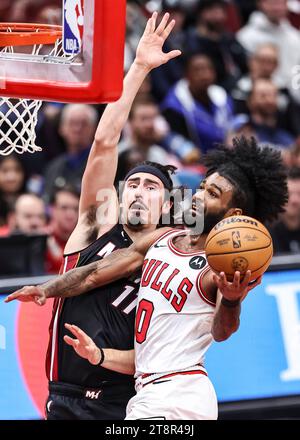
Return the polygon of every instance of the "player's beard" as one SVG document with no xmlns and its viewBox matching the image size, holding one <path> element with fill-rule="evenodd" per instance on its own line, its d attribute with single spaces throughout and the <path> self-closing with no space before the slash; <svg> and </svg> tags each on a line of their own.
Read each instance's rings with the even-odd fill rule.
<svg viewBox="0 0 300 440">
<path fill-rule="evenodd" d="M 136 231 L 144 229 L 147 224 L 147 220 L 145 219 L 137 213 L 135 214 L 131 214 L 129 213 L 127 220 L 127 226 Z"/>
<path fill-rule="evenodd" d="M 220 221 L 223 219 L 226 212 L 226 210 L 222 210 L 217 213 L 209 213 L 205 212 L 204 214 L 199 212 L 193 213 L 190 208 L 184 212 L 183 218 L 183 222 L 185 226 L 189 229 L 192 235 L 208 234 L 213 227 Z"/>
<path fill-rule="evenodd" d="M 204 234 L 208 234 L 211 230 L 217 223 L 223 219 L 226 212 L 226 210 L 221 210 L 220 212 L 216 213 L 205 213 L 204 216 L 204 225 L 203 232 Z"/>
</svg>

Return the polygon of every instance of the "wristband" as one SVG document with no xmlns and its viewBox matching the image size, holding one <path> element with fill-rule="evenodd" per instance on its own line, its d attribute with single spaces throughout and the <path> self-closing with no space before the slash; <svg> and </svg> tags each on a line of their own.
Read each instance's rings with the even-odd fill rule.
<svg viewBox="0 0 300 440">
<path fill-rule="evenodd" d="M 221 301 L 222 305 L 229 308 L 233 308 L 238 306 L 239 304 L 240 306 L 240 300 L 229 300 L 224 297 L 222 297 Z"/>
<path fill-rule="evenodd" d="M 103 349 L 99 347 L 101 358 L 100 356 L 100 360 L 98 364 L 97 365 L 97 366 L 101 366 L 103 363 L 105 359 L 105 355 Z"/>
</svg>

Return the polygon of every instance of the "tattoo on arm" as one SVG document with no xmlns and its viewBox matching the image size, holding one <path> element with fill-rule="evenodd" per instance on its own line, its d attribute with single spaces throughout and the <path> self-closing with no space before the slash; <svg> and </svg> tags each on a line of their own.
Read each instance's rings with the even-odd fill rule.
<svg viewBox="0 0 300 440">
<path fill-rule="evenodd" d="M 130 267 L 128 257 L 130 254 L 130 250 L 126 248 L 117 250 L 102 260 L 88 264 L 88 265 L 73 269 L 66 273 L 40 286 L 39 287 L 44 291 L 47 298 L 54 297 L 64 297 L 64 298 L 76 296 L 113 281 L 120 278 L 125 277 L 130 274 Z"/>
</svg>

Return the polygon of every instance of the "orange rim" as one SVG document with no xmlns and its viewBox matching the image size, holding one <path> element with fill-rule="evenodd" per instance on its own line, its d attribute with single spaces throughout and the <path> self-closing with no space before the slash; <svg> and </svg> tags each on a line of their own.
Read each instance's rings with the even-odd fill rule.
<svg viewBox="0 0 300 440">
<path fill-rule="evenodd" d="M 25 23 L 0 23 L 0 47 L 11 46 L 27 46 L 39 44 L 52 44 L 62 37 L 62 26 L 56 25 L 39 24 Z"/>
</svg>

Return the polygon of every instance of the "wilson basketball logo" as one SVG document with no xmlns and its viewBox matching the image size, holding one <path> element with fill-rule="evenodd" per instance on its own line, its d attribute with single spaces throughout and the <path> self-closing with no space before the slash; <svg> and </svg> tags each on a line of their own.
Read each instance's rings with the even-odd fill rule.
<svg viewBox="0 0 300 440">
<path fill-rule="evenodd" d="M 72 54 L 76 55 L 81 51 L 82 43 L 84 20 L 84 0 L 64 0 L 63 21 L 63 49 L 66 54 Z"/>
<path fill-rule="evenodd" d="M 258 227 L 258 223 L 254 219 L 243 216 L 239 217 L 233 216 L 231 217 L 230 217 L 220 221 L 217 225 L 214 226 L 213 230 L 217 231 L 218 230 L 222 228 L 226 225 L 231 225 L 235 223 L 251 225 L 252 226 Z"/>
</svg>

